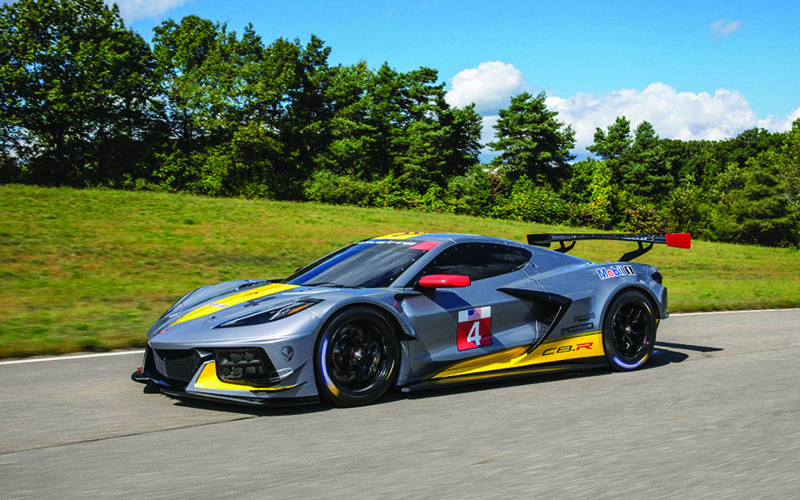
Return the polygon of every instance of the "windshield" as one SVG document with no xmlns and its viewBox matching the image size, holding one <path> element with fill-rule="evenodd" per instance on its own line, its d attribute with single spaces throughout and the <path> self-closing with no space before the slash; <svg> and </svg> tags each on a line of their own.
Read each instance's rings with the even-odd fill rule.
<svg viewBox="0 0 800 500">
<path fill-rule="evenodd" d="M 439 243 L 431 242 L 377 240 L 368 240 L 345 247 L 308 266 L 297 271 L 284 281 L 293 285 L 345 287 L 354 288 L 373 288 L 388 287 L 408 268 L 430 249 Z"/>
</svg>

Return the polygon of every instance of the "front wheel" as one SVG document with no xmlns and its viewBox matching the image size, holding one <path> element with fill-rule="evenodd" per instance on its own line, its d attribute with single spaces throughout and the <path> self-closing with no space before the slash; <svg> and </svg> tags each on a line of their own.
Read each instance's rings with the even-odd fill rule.
<svg viewBox="0 0 800 500">
<path fill-rule="evenodd" d="M 392 384 L 397 371 L 399 345 L 397 333 L 383 315 L 371 308 L 365 307 L 358 307 L 344 311 L 334 317 L 325 327 L 317 343 L 315 354 L 315 374 L 321 398 L 337 406 L 358 406 L 370 403 L 382 396 Z"/>
<path fill-rule="evenodd" d="M 637 369 L 645 363 L 651 354 L 655 343 L 657 324 L 653 308 L 649 300 L 641 293 L 637 291 L 628 291 L 619 296 L 612 304 L 606 315 L 603 328 L 603 342 L 606 357 L 612 369 L 616 371 L 628 371 Z"/>
</svg>

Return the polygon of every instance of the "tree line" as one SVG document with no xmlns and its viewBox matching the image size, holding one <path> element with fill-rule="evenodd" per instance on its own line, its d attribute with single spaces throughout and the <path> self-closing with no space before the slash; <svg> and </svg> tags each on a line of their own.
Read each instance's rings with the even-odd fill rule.
<svg viewBox="0 0 800 500">
<path fill-rule="evenodd" d="M 648 121 L 633 127 L 624 116 L 596 132 L 589 159 L 574 162 L 574 131 L 545 106 L 545 94 L 519 94 L 501 111 L 491 148 L 499 154 L 488 163 L 479 163 L 481 119 L 473 107 L 450 107 L 436 70 L 424 67 L 400 73 L 387 63 L 372 69 L 364 60 L 350 65 L 330 65 L 330 47 L 314 35 L 307 43 L 280 38 L 267 45 L 250 25 L 239 34 L 218 23 L 192 16 L 159 24 L 150 43 L 124 25 L 116 6 L 108 7 L 100 0 L 21 0 L 0 7 L 0 182 L 141 189 L 415 209 L 629 231 L 688 230 L 706 239 L 780 246 L 800 244 L 800 120 L 786 134 L 753 129 L 725 141 L 684 141 L 660 138 Z"/>
</svg>

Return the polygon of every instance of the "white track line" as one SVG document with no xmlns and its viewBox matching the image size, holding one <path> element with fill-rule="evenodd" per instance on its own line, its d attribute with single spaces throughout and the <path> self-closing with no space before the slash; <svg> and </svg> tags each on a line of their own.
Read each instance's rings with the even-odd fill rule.
<svg viewBox="0 0 800 500">
<path fill-rule="evenodd" d="M 143 354 L 143 350 L 131 350 L 129 351 L 116 351 L 112 352 L 91 354 L 58 356 L 54 357 L 36 358 L 7 361 L 0 361 L 0 366 L 5 365 L 23 364 L 30 363 L 53 361 L 68 360 L 102 357 L 113 356 L 137 354 L 140 356 Z"/>
<path fill-rule="evenodd" d="M 797 311 L 800 311 L 800 308 L 789 308 L 785 309 L 770 309 L 748 310 L 719 311 L 684 313 L 680 313 L 670 314 L 670 317 L 690 316 L 703 315 L 728 314 L 756 313 L 769 312 Z"/>
<path fill-rule="evenodd" d="M 8 365 L 34 363 L 39 362 L 56 361 L 80 359 L 113 356 L 138 354 L 143 355 L 143 350 L 130 350 L 128 351 L 119 351 L 103 353 L 76 355 L 70 355 L 51 357 L 37 358 L 6 361 L 0 361 L 0 366 Z M 705 315 L 728 314 L 757 313 L 769 312 L 800 311 L 800 308 L 792 308 L 790 309 L 772 309 L 750 310 L 724 311 L 684 313 L 671 314 L 670 317 Z"/>
</svg>

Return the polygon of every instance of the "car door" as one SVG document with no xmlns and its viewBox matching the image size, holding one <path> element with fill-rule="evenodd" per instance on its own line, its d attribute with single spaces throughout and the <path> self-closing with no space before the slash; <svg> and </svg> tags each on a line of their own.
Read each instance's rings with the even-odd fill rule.
<svg viewBox="0 0 800 500">
<path fill-rule="evenodd" d="M 401 305 L 417 333 L 417 340 L 408 343 L 409 355 L 409 378 L 413 378 L 438 367 L 473 357 L 533 343 L 543 332 L 537 319 L 541 317 L 538 303 L 522 300 L 497 289 L 520 283 L 530 290 L 543 290 L 522 271 L 532 254 L 524 248 L 495 243 L 472 242 L 455 244 L 438 255 L 414 278 L 414 284 L 423 276 L 438 274 L 461 275 L 470 276 L 471 285 L 460 288 L 417 289 L 420 293 L 407 295 Z"/>
</svg>

